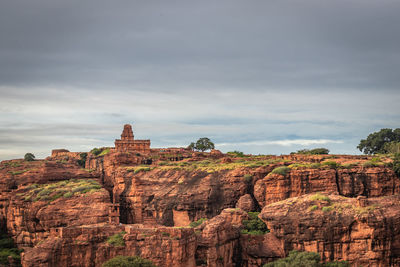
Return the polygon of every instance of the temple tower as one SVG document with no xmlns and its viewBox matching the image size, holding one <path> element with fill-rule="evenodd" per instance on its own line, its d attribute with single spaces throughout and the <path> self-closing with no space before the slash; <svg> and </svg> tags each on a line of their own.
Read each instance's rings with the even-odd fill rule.
<svg viewBox="0 0 400 267">
<path fill-rule="evenodd" d="M 133 134 L 132 127 L 130 124 L 126 124 L 121 135 L 121 139 L 119 139 L 115 140 L 115 147 L 117 151 L 124 152 L 133 152 L 146 154 L 150 153 L 150 140 L 134 140 L 134 136 Z"/>
</svg>

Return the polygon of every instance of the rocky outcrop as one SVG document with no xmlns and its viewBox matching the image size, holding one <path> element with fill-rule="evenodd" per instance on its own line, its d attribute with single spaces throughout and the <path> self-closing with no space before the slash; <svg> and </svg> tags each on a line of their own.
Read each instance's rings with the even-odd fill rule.
<svg viewBox="0 0 400 267">
<path fill-rule="evenodd" d="M 374 168 L 332 169 L 293 169 L 286 175 L 275 174 L 271 173 L 262 179 L 258 180 L 254 188 L 254 195 L 261 207 L 288 198 L 302 195 L 314 192 L 325 192 L 334 193 L 350 197 L 355 197 L 361 195 L 368 197 L 387 196 L 400 193 L 400 181 L 392 170 L 384 167 L 378 167 Z"/>
<path fill-rule="evenodd" d="M 246 194 L 242 196 L 241 196 L 236 204 L 236 208 L 242 209 L 243 210 L 247 212 L 250 212 L 255 210 L 255 205 L 253 199 L 250 194 Z"/>
<path fill-rule="evenodd" d="M 263 208 L 260 218 L 266 223 L 271 232 L 281 243 L 281 249 L 287 253 L 292 249 L 311 251 L 319 253 L 324 261 L 345 260 L 356 266 L 398 266 L 400 262 L 400 219 L 400 199 L 399 195 L 380 198 L 369 198 L 367 207 L 364 202 L 361 206 L 357 200 L 336 195 L 318 195 L 308 194 L 268 205 Z"/>
<path fill-rule="evenodd" d="M 103 189 L 97 192 L 79 195 L 68 198 L 60 198 L 49 203 L 48 201 L 25 201 L 17 196 L 12 198 L 7 207 L 7 211 L 6 215 L 8 232 L 14 237 L 16 244 L 20 247 L 29 247 L 34 245 L 48 237 L 50 233 L 51 229 L 59 227 L 83 225 L 109 222 L 110 199 L 107 191 Z"/>
<path fill-rule="evenodd" d="M 183 226 L 191 221 L 197 220 L 201 218 L 211 218 L 217 215 L 225 208 L 234 207 L 238 199 L 247 192 L 247 185 L 241 173 L 227 171 L 215 173 L 210 173 L 203 171 L 167 170 L 157 169 L 150 171 L 144 171 L 136 173 L 126 170 L 120 169 L 112 175 L 113 191 L 112 191 L 114 203 L 120 203 L 121 215 L 121 222 L 126 223 L 136 223 L 159 224 L 170 226 L 176 225 Z"/>
<path fill-rule="evenodd" d="M 135 256 L 137 255 L 149 259 L 158 266 L 172 267 L 179 266 L 195 267 L 196 237 L 192 228 L 172 228 L 168 227 L 152 228 L 145 228 L 140 225 L 113 226 L 111 225 L 90 225 L 92 226 L 70 227 L 55 229 L 49 237 L 35 247 L 26 249 L 22 257 L 22 263 L 23 267 L 45 267 L 58 266 L 81 267 L 100 267 L 105 261 L 118 255 Z M 117 234 L 121 235 L 123 243 L 119 245 L 112 244 L 107 242 L 108 238 Z"/>
<path fill-rule="evenodd" d="M 242 226 L 242 221 L 248 218 L 247 213 L 239 209 L 225 209 L 221 214 L 204 223 L 199 228 L 200 232 L 198 238 L 198 247 L 196 253 L 196 260 L 198 264 L 202 264 L 206 266 L 216 267 L 217 266 L 234 266 L 241 263 L 239 241 L 240 233 L 240 229 Z"/>
<path fill-rule="evenodd" d="M 75 158 L 62 158 L 70 152 L 58 151 L 46 161 L 25 162 L 21 160 L 8 161 L 0 163 L 0 228 L 12 235 L 20 248 L 24 247 L 23 266 L 98 266 L 116 255 L 138 255 L 151 260 L 159 266 L 238 266 L 255 267 L 284 256 L 292 249 L 306 250 L 319 252 L 324 260 L 348 260 L 356 265 L 387 266 L 400 264 L 399 225 L 399 180 L 392 170 L 384 166 L 365 168 L 358 164 L 332 169 L 326 166 L 311 168 L 311 164 L 330 159 L 329 155 L 309 156 L 305 155 L 240 157 L 218 153 L 184 152 L 180 149 L 152 150 L 146 156 L 130 152 L 117 152 L 113 149 L 97 156 L 88 152 L 85 169 L 77 165 Z M 49 188 L 56 183 L 87 179 L 98 182 L 95 192 L 80 187 L 72 197 L 64 192 L 60 195 L 53 191 L 44 199 L 38 198 L 39 191 L 27 197 L 26 192 L 32 192 L 39 188 Z M 261 216 L 272 232 L 262 235 L 241 234 L 242 221 L 248 218 L 247 212 L 262 210 Z M 292 165 L 286 176 L 270 172 L 276 167 L 295 163 L 300 159 L 302 164 Z M 111 245 L 106 239 L 118 233 L 123 237 L 124 245 Z M 344 156 L 334 161 L 345 163 L 369 158 Z M 209 219 L 197 228 L 186 228 L 189 224 L 202 218 Z M 325 192 L 329 197 L 311 197 L 313 192 Z"/>
</svg>

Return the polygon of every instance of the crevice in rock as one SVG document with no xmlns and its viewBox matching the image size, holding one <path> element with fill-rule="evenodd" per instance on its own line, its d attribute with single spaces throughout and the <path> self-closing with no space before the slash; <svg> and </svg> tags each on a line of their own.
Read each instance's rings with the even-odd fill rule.
<svg viewBox="0 0 400 267">
<path fill-rule="evenodd" d="M 339 178 L 339 174 L 338 170 L 335 170 L 335 180 L 337 188 L 337 191 L 339 195 L 343 195 L 342 194 L 340 186 Z"/>
</svg>

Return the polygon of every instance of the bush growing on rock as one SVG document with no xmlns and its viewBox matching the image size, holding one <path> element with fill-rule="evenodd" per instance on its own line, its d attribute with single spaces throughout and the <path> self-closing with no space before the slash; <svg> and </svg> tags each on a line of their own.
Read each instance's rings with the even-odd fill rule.
<svg viewBox="0 0 400 267">
<path fill-rule="evenodd" d="M 327 166 L 332 169 L 337 169 L 340 165 L 340 163 L 338 163 L 335 161 L 324 161 L 326 162 L 322 162 L 322 166 Z"/>
<path fill-rule="evenodd" d="M 400 177 L 400 153 L 396 153 L 394 156 L 393 161 L 393 167 L 392 165 L 393 171 L 398 175 L 396 176 Z"/>
<path fill-rule="evenodd" d="M 144 259 L 138 256 L 118 256 L 109 260 L 102 265 L 102 267 L 156 267 L 152 262 L 146 259 Z"/>
<path fill-rule="evenodd" d="M 100 154 L 102 151 L 102 150 L 98 148 L 94 148 L 89 152 L 96 156 Z"/>
<path fill-rule="evenodd" d="M 193 228 L 194 228 L 200 225 L 208 219 L 206 218 L 200 218 L 199 220 L 192 222 L 188 225 Z"/>
<path fill-rule="evenodd" d="M 26 153 L 24 156 L 24 160 L 27 161 L 34 161 L 35 159 L 35 158 L 34 154 L 30 153 Z"/>
<path fill-rule="evenodd" d="M 288 253 L 290 254 L 285 258 L 266 264 L 262 267 L 350 267 L 350 264 L 345 261 L 339 261 L 324 263 L 320 263 L 321 259 L 319 254 L 314 252 L 305 252 L 307 251 L 302 252 L 294 250 Z"/>
<path fill-rule="evenodd" d="M 121 247 L 125 246 L 125 243 L 123 237 L 126 233 L 127 232 L 122 231 L 122 232 L 115 234 L 109 237 L 106 242 L 111 245 L 115 246 L 119 246 Z"/>
<path fill-rule="evenodd" d="M 264 235 L 264 234 L 269 232 L 269 230 L 265 224 L 258 216 L 261 212 L 249 212 L 248 214 L 250 218 L 249 220 L 243 220 L 244 229 L 240 232 L 243 234 L 258 235 Z"/>
<path fill-rule="evenodd" d="M 0 266 L 9 266 L 9 262 L 8 257 L 10 257 L 17 262 L 19 262 L 21 258 L 20 254 L 23 250 L 18 249 L 14 244 L 14 243 L 13 239 L 6 236 L 0 235 Z"/>
</svg>

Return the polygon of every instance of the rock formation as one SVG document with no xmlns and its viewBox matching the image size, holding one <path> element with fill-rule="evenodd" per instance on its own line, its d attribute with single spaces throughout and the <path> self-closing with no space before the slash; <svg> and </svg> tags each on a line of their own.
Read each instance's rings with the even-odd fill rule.
<svg viewBox="0 0 400 267">
<path fill-rule="evenodd" d="M 19 248 L 23 248 L 22 266 L 100 266 L 107 260 L 119 255 L 137 255 L 151 260 L 158 266 L 190 267 L 201 266 L 238 266 L 255 267 L 285 256 L 294 249 L 318 252 L 324 261 L 345 260 L 356 266 L 400 266 L 400 216 L 399 179 L 387 163 L 366 167 L 364 163 L 371 159 L 366 156 L 295 155 L 238 157 L 217 151 L 210 153 L 193 152 L 180 148 L 150 149 L 150 143 L 135 140 L 130 125 L 125 125 L 122 135 L 115 148 L 103 148 L 100 154 L 87 153 L 85 168 L 78 164 L 82 153 L 56 149 L 48 159 L 29 162 L 21 160 L 2 161 L 0 165 L 0 228 L 11 236 Z M 269 233 L 250 234 L 242 231 L 252 211 L 261 211 L 260 217 L 270 229 Z M 119 238 L 120 243 L 115 244 L 110 241 L 112 237 Z M 286 172 L 273 171 L 278 167 L 284 168 Z M 335 164 L 323 163 L 334 160 Z"/>
</svg>

